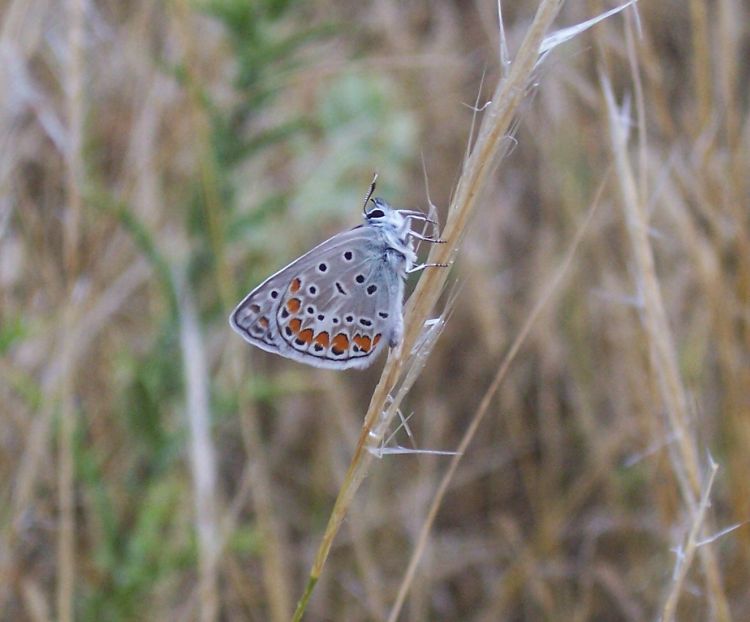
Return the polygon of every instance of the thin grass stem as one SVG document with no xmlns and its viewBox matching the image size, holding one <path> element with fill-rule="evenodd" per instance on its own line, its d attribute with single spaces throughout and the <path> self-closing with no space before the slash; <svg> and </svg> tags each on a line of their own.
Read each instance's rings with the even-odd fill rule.
<svg viewBox="0 0 750 622">
<path fill-rule="evenodd" d="M 609 81 L 603 75 L 601 81 L 608 112 L 611 146 L 615 161 L 615 169 L 633 254 L 639 287 L 642 293 L 642 320 L 660 395 L 675 442 L 676 451 L 670 452 L 673 467 L 683 498 L 692 517 L 698 510 L 698 500 L 702 488 L 696 439 L 689 423 L 688 401 L 679 370 L 673 336 L 668 321 L 656 270 L 645 206 L 638 199 L 637 185 L 627 152 L 627 135 L 621 109 L 616 105 Z M 711 547 L 701 547 L 700 552 L 709 596 L 715 619 L 722 621 L 731 619 L 716 558 Z"/>
<path fill-rule="evenodd" d="M 84 172 L 83 151 L 83 137 L 84 29 L 85 3 L 81 0 L 69 0 L 67 13 L 68 22 L 66 100 L 68 128 L 66 159 L 66 178 L 67 206 L 64 233 L 64 262 L 66 274 L 68 299 L 65 304 L 64 325 L 71 326 L 76 313 L 76 291 L 80 265 L 79 246 L 81 215 L 83 207 L 82 190 Z M 57 547 L 57 619 L 61 622 L 72 622 L 74 615 L 75 577 L 76 573 L 75 554 L 76 525 L 75 518 L 75 480 L 74 467 L 76 367 L 71 356 L 74 346 L 71 332 L 66 331 L 62 338 L 61 352 L 63 373 L 60 389 L 61 406 L 58 445 L 58 500 L 60 516 L 60 523 Z"/>
<path fill-rule="evenodd" d="M 485 111 L 473 149 L 465 162 L 441 237 L 446 240 L 445 244 L 433 246 L 428 259 L 429 263 L 450 263 L 454 260 L 468 223 L 476 208 L 491 171 L 497 166 L 507 134 L 530 82 L 543 38 L 562 5 L 561 0 L 542 0 L 507 77 L 497 85 L 491 103 Z M 372 443 L 378 443 L 380 439 L 373 439 L 372 432 L 376 423 L 385 431 L 382 419 L 388 397 L 400 378 L 406 362 L 443 290 L 448 277 L 447 270 L 428 270 L 420 280 L 406 307 L 404 337 L 400 355 L 390 354 L 380 380 L 376 387 L 344 482 L 335 503 L 308 579 L 308 583 L 298 604 L 293 620 L 301 620 L 312 592 L 326 562 L 331 546 L 356 492 L 367 473 L 372 456 L 367 448 Z M 394 399 L 388 406 L 389 417 L 395 415 L 399 405 Z"/>
<path fill-rule="evenodd" d="M 396 622 L 416 573 L 417 566 L 425 551 L 430 531 L 460 462 L 488 411 L 493 399 L 496 394 L 512 363 L 529 334 L 537 319 L 556 293 L 569 269 L 576 252 L 598 207 L 600 198 L 605 186 L 606 179 L 601 184 L 584 221 L 580 226 L 558 270 L 553 276 L 549 284 L 543 288 L 543 294 L 533 308 L 500 364 L 497 372 L 482 398 L 477 409 L 471 418 L 470 422 L 443 477 L 430 504 L 429 510 L 420 530 L 414 550 L 399 588 L 398 595 L 389 615 L 388 622 Z"/>
</svg>

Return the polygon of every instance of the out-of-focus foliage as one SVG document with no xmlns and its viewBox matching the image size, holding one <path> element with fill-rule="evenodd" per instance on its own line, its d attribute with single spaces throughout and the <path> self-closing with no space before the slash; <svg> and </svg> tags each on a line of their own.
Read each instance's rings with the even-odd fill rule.
<svg viewBox="0 0 750 622">
<path fill-rule="evenodd" d="M 8 1 L 0 34 L 0 568 L 0 620 L 63 619 L 56 591 L 72 579 L 75 620 L 179 620 L 284 620 L 299 596 L 381 366 L 365 372 L 322 372 L 252 349 L 228 328 L 226 315 L 247 290 L 327 236 L 360 222 L 362 198 L 374 171 L 379 172 L 378 194 L 399 207 L 427 208 L 425 180 L 443 218 L 472 130 L 472 117 L 498 81 L 496 3 L 332 3 L 261 0 L 82 3 L 83 39 L 79 64 L 71 61 L 69 31 L 77 3 Z M 454 271 L 460 292 L 447 328 L 407 402 L 414 442 L 401 431 L 396 442 L 437 449 L 454 449 L 513 338 L 544 291 L 607 174 L 601 204 L 562 288 L 533 329 L 452 483 L 401 620 L 645 620 L 659 617 L 690 519 L 679 492 L 654 358 L 643 332 L 640 289 L 616 183 L 611 183 L 607 114 L 598 71 L 611 78 L 618 98 L 632 100 L 632 159 L 642 200 L 650 216 L 657 274 L 691 411 L 692 441 L 719 463 L 708 527 L 716 531 L 750 516 L 750 364 L 750 269 L 748 83 L 749 8 L 738 0 L 717 3 L 639 3 L 640 32 L 621 14 L 553 52 L 540 68 L 510 150 L 465 241 Z M 308 620 L 385 620 L 446 459 L 422 455 L 387 457 L 375 467 L 336 543 L 308 610 Z M 748 617 L 749 530 L 744 526 L 712 543 L 722 583 L 708 590 L 696 559 L 680 598 L 679 620 L 719 619 L 723 602 L 737 621 Z M 187 300 L 196 307 L 211 426 L 200 440 L 190 419 L 192 382 L 185 373 Z M 503 6 L 511 52 L 518 47 L 532 12 L 529 5 Z M 207 498 L 194 468 L 202 441 L 210 443 L 216 475 Z M 561 27 L 587 19 L 610 4 L 569 3 L 558 20 Z M 74 110 L 81 114 L 82 177 L 69 175 Z M 64 511 L 64 453 L 73 452 L 72 511 Z M 78 186 L 84 201 L 79 220 L 71 215 L 71 189 Z M 217 557 L 206 562 L 207 533 L 218 533 Z M 641 83 L 637 89 L 628 59 L 629 36 Z M 65 563 L 59 543 L 73 544 L 74 564 Z M 61 417 L 73 418 L 75 435 L 66 439 Z M 69 97 L 77 72 L 83 86 L 80 99 Z"/>
</svg>

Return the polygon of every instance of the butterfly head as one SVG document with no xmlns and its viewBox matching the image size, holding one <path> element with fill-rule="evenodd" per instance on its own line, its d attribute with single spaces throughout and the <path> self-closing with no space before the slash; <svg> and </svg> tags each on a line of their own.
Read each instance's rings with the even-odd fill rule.
<svg viewBox="0 0 750 622">
<path fill-rule="evenodd" d="M 385 222 L 396 211 L 387 202 L 380 198 L 376 197 L 371 199 L 371 206 L 365 210 L 364 216 L 368 223 L 379 222 Z"/>
<path fill-rule="evenodd" d="M 365 224 L 380 228 L 399 239 L 402 245 L 406 245 L 406 236 L 410 229 L 410 221 L 407 213 L 397 210 L 392 207 L 384 200 L 378 197 L 373 197 L 376 185 L 376 181 L 378 176 L 376 172 L 365 197 L 363 209 Z"/>
<path fill-rule="evenodd" d="M 409 229 L 409 222 L 400 211 L 390 206 L 385 200 L 376 197 L 371 199 L 364 213 L 365 224 L 379 227 L 397 232 L 402 235 Z"/>
</svg>

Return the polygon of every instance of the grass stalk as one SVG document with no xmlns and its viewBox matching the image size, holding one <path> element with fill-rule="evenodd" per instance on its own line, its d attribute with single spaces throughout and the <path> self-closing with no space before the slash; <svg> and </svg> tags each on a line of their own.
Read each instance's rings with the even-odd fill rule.
<svg viewBox="0 0 750 622">
<path fill-rule="evenodd" d="M 671 431 L 674 436 L 677 450 L 671 453 L 673 468 L 684 500 L 692 517 L 698 510 L 698 501 L 702 488 L 698 454 L 695 437 L 690 426 L 687 396 L 681 379 L 675 346 L 655 268 L 654 255 L 649 236 L 649 224 L 645 206 L 639 201 L 636 181 L 627 152 L 627 133 L 608 80 L 602 76 L 602 86 L 609 116 L 609 126 L 611 146 L 615 161 L 616 177 L 621 196 L 627 229 L 629 234 L 641 299 L 641 316 L 659 392 Z M 702 547 L 700 551 L 708 593 L 712 605 L 713 619 L 724 621 L 730 619 L 728 606 L 724 594 L 717 561 L 711 547 Z"/>
<path fill-rule="evenodd" d="M 185 0 L 179 0 L 175 3 L 178 31 L 184 51 L 185 84 L 187 88 L 189 111 L 194 133 L 204 211 L 206 219 L 208 239 L 212 254 L 217 287 L 224 310 L 231 308 L 233 297 L 232 281 L 225 255 L 225 229 L 218 171 L 210 136 L 210 122 L 201 96 L 199 77 L 194 70 L 194 64 L 196 57 L 193 43 L 195 38 L 189 27 L 189 10 Z"/>
<path fill-rule="evenodd" d="M 498 30 L 494 0 L 458 14 L 453 3 L 432 3 L 429 10 L 396 0 L 350 5 L 344 29 L 325 3 L 231 2 L 120 3 L 114 11 L 84 0 L 9 0 L 0 20 L 0 600 L 1 620 L 128 619 L 188 620 L 255 617 L 277 622 L 291 619 L 340 489 L 341 501 L 310 585 L 306 620 L 469 619 L 660 620 L 749 618 L 750 410 L 750 220 L 750 128 L 742 71 L 749 38 L 743 0 L 662 4 L 640 1 L 620 19 L 589 15 L 592 5 L 567 2 L 542 47 L 576 38 L 536 65 L 530 87 L 513 77 L 523 101 L 508 131 L 495 85 L 506 80 L 537 5 L 504 13 L 514 23 Z M 325 228 L 363 169 L 417 157 L 428 153 L 431 191 L 442 196 L 440 216 L 468 282 L 455 271 L 431 270 L 407 305 L 404 349 L 364 374 L 323 372 L 255 351 L 229 332 L 224 318 L 240 287 L 257 278 L 296 239 Z M 605 173 L 612 149 L 592 42 L 620 101 L 631 101 L 621 168 Z M 599 207 L 561 283 L 554 280 L 603 177 L 608 179 Z M 462 456 L 397 457 L 401 444 L 462 450 Z M 465 240 L 460 216 L 487 186 Z M 385 365 L 387 369 L 362 438 L 363 417 Z M 359 471 L 346 474 L 359 440 Z M 475 166 L 492 159 L 485 184 Z M 465 110 L 467 84 L 478 98 Z M 525 137 L 512 140 L 521 116 Z M 706 447 L 722 468 L 713 474 Z M 643 286 L 650 278 L 662 301 Z"/>
<path fill-rule="evenodd" d="M 697 133 L 702 132 L 709 119 L 711 107 L 711 74 L 708 11 L 707 4 L 701 0 L 690 0 L 689 5 L 691 24 L 691 30 L 693 50 L 693 86 L 697 103 Z"/>
<path fill-rule="evenodd" d="M 680 548 L 677 552 L 676 570 L 672 586 L 666 598 L 661 618 L 662 622 L 673 622 L 681 591 L 695 553 L 699 546 L 699 538 L 710 502 L 710 496 L 718 467 L 717 463 L 711 462 L 709 475 L 696 512 L 693 517 L 684 549 Z"/>
<path fill-rule="evenodd" d="M 75 378 L 72 366 L 65 365 L 61 386 L 61 402 L 58 444 L 58 469 L 57 473 L 59 520 L 59 530 L 57 544 L 57 619 L 63 622 L 72 622 L 74 615 L 73 607 L 75 584 L 75 512 L 74 443 L 76 410 L 74 406 Z M 70 337 L 65 336 L 61 356 L 64 363 L 72 362 L 70 354 L 71 348 Z M 69 325 L 73 313 L 72 302 L 68 302 L 71 308 L 66 313 Z"/>
<path fill-rule="evenodd" d="M 190 461 L 194 491 L 195 520 L 199 554 L 199 598 L 200 618 L 201 622 L 210 622 L 218 617 L 219 607 L 217 565 L 219 546 L 219 532 L 218 519 L 219 509 L 217 495 L 216 454 L 211 436 L 211 425 L 209 391 L 210 382 L 203 343 L 193 302 L 188 287 L 185 283 L 182 287 L 180 310 L 180 332 L 184 380 L 186 396 L 185 400 L 190 441 Z"/>
<path fill-rule="evenodd" d="M 534 306 L 516 337 L 499 365 L 498 370 L 483 396 L 464 433 L 448 468 L 443 476 L 432 500 L 427 514 L 419 533 L 416 544 L 400 586 L 397 597 L 388 618 L 388 622 L 396 622 L 416 573 L 417 566 L 424 553 L 433 524 L 461 460 L 489 409 L 493 399 L 507 374 L 511 364 L 528 336 L 537 319 L 559 289 L 569 269 L 576 252 L 594 215 L 605 185 L 603 181 L 583 223 L 579 227 L 569 248 L 558 269 L 547 286 L 543 288 L 543 294 Z"/>
<path fill-rule="evenodd" d="M 79 255 L 84 167 L 82 147 L 83 143 L 84 26 L 85 4 L 82 0 L 70 0 L 67 13 L 68 27 L 66 98 L 68 129 L 66 157 L 66 179 L 67 207 L 64 226 L 63 248 L 68 298 L 64 314 L 64 325 L 70 326 L 76 307 L 76 290 L 80 262 Z M 56 596 L 57 618 L 60 622 L 72 622 L 74 617 L 75 567 L 75 504 L 74 443 L 76 410 L 74 405 L 76 388 L 75 367 L 70 355 L 74 347 L 71 332 L 67 330 L 62 337 L 61 353 L 63 364 L 63 374 L 61 382 L 61 403 L 58 445 L 58 503 L 60 516 L 57 546 L 57 591 Z"/>
<path fill-rule="evenodd" d="M 467 225 L 476 208 L 491 172 L 498 164 L 504 142 L 530 81 L 539 56 L 538 52 L 544 36 L 561 7 L 561 0 L 542 0 L 506 79 L 500 81 L 485 112 L 476 141 L 464 165 L 442 234 L 447 243 L 432 248 L 428 261 L 438 263 L 452 263 Z M 367 473 L 373 457 L 367 449 L 381 440 L 372 434 L 377 423 L 381 430 L 387 429 L 387 421 L 381 425 L 388 397 L 400 378 L 406 361 L 418 339 L 444 288 L 448 275 L 448 270 L 426 270 L 406 306 L 404 339 L 400 353 L 391 353 L 376 387 L 344 482 L 337 498 L 311 570 L 306 587 L 292 619 L 300 621 L 329 554 L 331 546 L 356 492 Z M 394 415 L 399 404 L 394 401 L 388 407 L 388 416 Z"/>
<path fill-rule="evenodd" d="M 261 554 L 263 558 L 263 581 L 269 604 L 270 618 L 273 622 L 280 622 L 290 619 L 290 587 L 285 552 L 287 548 L 286 541 L 281 530 L 282 521 L 278 518 L 274 503 L 266 447 L 264 443 L 257 411 L 254 404 L 241 389 L 242 378 L 246 378 L 247 370 L 243 363 L 242 343 L 235 343 L 230 357 L 233 369 L 232 377 L 239 396 L 238 409 L 241 415 L 242 434 L 250 466 L 251 476 L 249 480 L 249 487 L 258 530 L 261 535 L 263 543 Z"/>
<path fill-rule="evenodd" d="M 263 536 L 264 545 L 262 549 L 264 587 L 268 597 L 271 620 L 278 621 L 289 619 L 289 585 L 283 559 L 284 541 L 276 526 L 281 522 L 275 519 L 267 461 L 254 405 L 245 396 L 242 388 L 243 368 L 241 352 L 236 346 L 229 355 L 234 391 L 239 397 L 243 440 L 253 463 L 253 476 L 250 482 L 252 500 L 259 529 Z M 175 4 L 179 32 L 185 52 L 185 73 L 189 99 L 190 113 L 195 134 L 205 215 L 208 229 L 208 239 L 212 252 L 217 286 L 223 309 L 228 310 L 234 298 L 231 275 L 225 252 L 225 227 L 221 202 L 217 164 L 214 157 L 210 136 L 209 120 L 204 109 L 197 76 L 193 69 L 193 61 L 196 57 L 192 36 L 188 24 L 189 9 L 185 0 L 179 0 Z"/>
</svg>

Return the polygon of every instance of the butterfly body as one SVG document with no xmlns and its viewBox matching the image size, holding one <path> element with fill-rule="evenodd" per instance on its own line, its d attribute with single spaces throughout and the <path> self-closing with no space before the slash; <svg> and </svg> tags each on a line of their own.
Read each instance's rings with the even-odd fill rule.
<svg viewBox="0 0 750 622">
<path fill-rule="evenodd" d="M 267 279 L 247 295 L 230 316 L 230 324 L 246 341 L 260 348 L 313 366 L 332 369 L 363 368 L 369 366 L 386 345 L 397 347 L 402 339 L 404 282 L 407 275 L 415 266 L 416 256 L 412 245 L 414 237 L 423 238 L 410 229 L 414 212 L 396 210 L 380 199 L 372 199 L 374 207 L 366 211 L 363 225 L 333 236 Z"/>
</svg>

